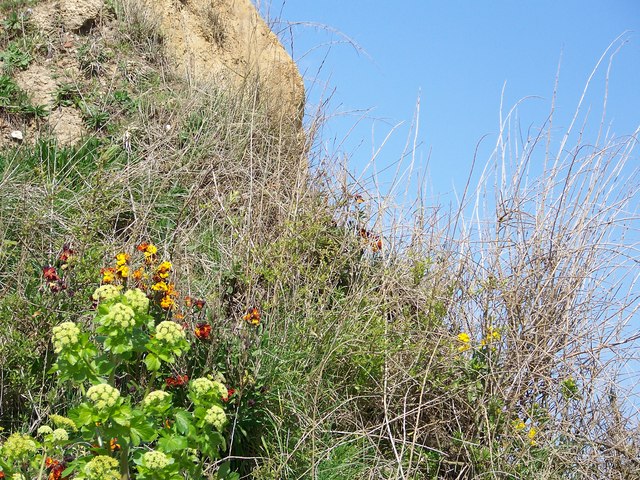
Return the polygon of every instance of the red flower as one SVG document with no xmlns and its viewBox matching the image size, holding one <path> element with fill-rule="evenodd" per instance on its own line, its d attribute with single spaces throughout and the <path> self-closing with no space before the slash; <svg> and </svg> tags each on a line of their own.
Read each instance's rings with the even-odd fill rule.
<svg viewBox="0 0 640 480">
<path fill-rule="evenodd" d="M 75 252 L 72 248 L 71 250 L 70 244 L 66 243 L 63 245 L 63 249 L 59 256 L 59 260 L 64 263 L 65 263 L 72 257 Z"/>
<path fill-rule="evenodd" d="M 184 385 L 188 382 L 189 378 L 187 375 L 178 375 L 174 377 L 169 377 L 165 380 L 167 387 L 171 388 L 175 387 L 179 387 Z"/>
<path fill-rule="evenodd" d="M 195 334 L 197 338 L 201 340 L 208 340 L 212 329 L 211 325 L 205 322 L 201 322 L 196 325 L 195 330 Z"/>
<path fill-rule="evenodd" d="M 43 275 L 45 279 L 49 282 L 57 282 L 61 280 L 61 279 L 58 275 L 55 268 L 54 267 L 49 265 L 50 266 L 45 266 L 43 269 Z"/>
<path fill-rule="evenodd" d="M 222 398 L 222 399 L 225 403 L 229 402 L 231 398 L 234 394 L 236 389 L 230 388 L 227 389 L 228 393 L 227 396 Z"/>
</svg>

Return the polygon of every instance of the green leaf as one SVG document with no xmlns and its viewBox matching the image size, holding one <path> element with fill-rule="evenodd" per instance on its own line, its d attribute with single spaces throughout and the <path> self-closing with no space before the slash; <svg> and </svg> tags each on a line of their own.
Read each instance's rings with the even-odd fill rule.
<svg viewBox="0 0 640 480">
<path fill-rule="evenodd" d="M 144 362 L 146 366 L 149 371 L 156 371 L 160 369 L 161 365 L 161 363 L 157 356 L 153 354 L 149 353 L 145 358 Z"/>
<path fill-rule="evenodd" d="M 125 427 L 129 427 L 131 422 L 130 422 L 132 415 L 131 409 L 128 405 L 123 405 L 119 407 L 112 413 L 111 418 L 114 422 Z"/>
<path fill-rule="evenodd" d="M 93 410 L 91 406 L 86 403 L 82 403 L 74 409 L 69 413 L 69 417 L 75 422 L 77 426 L 84 426 L 92 424 Z"/>
<path fill-rule="evenodd" d="M 158 440 L 158 445 L 163 452 L 170 453 L 176 451 L 182 451 L 188 447 L 188 439 L 182 436 L 172 435 L 173 436 L 164 437 Z"/>
<path fill-rule="evenodd" d="M 178 432 L 182 434 L 186 434 L 190 429 L 192 425 L 192 418 L 191 414 L 187 411 L 183 410 L 177 410 L 175 413 L 176 428 Z"/>
<path fill-rule="evenodd" d="M 132 444 L 137 447 L 141 441 L 146 442 L 152 442 L 157 436 L 157 432 L 153 424 L 147 420 L 144 414 L 136 412 L 130 422 L 130 433 Z"/>
</svg>

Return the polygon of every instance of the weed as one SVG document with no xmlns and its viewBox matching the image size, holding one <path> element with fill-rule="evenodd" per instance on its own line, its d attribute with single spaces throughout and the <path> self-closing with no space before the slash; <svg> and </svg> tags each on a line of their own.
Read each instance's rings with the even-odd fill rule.
<svg viewBox="0 0 640 480">
<path fill-rule="evenodd" d="M 26 13 L 15 11 L 11 11 L 7 16 L 2 23 L 6 39 L 11 40 L 15 39 L 17 37 L 24 36 L 32 26 L 29 21 L 29 17 L 24 14 Z"/>
<path fill-rule="evenodd" d="M 28 47 L 23 42 L 17 41 L 11 41 L 4 51 L 0 52 L 0 59 L 3 63 L 3 67 L 4 71 L 9 73 L 16 69 L 25 70 L 30 64 L 34 58 L 30 52 Z"/>
<path fill-rule="evenodd" d="M 108 112 L 96 105 L 83 102 L 80 105 L 85 123 L 89 129 L 96 131 L 101 129 L 109 123 L 110 119 L 110 115 Z"/>
<path fill-rule="evenodd" d="M 88 76 L 100 76 L 104 71 L 103 65 L 111 58 L 112 54 L 99 42 L 88 41 L 80 46 L 77 51 L 77 59 L 80 65 L 80 69 Z"/>
<path fill-rule="evenodd" d="M 58 85 L 55 92 L 54 100 L 56 106 L 65 106 L 63 107 L 78 106 L 82 98 L 81 93 L 77 85 L 70 83 L 63 83 Z"/>
</svg>

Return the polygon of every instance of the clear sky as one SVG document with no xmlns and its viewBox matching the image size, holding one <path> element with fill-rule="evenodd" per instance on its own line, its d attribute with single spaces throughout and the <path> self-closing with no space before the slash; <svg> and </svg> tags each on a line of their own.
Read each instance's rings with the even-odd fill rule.
<svg viewBox="0 0 640 480">
<path fill-rule="evenodd" d="M 463 189 L 477 143 L 486 135 L 479 160 L 483 163 L 493 147 L 498 129 L 501 92 L 506 81 L 504 104 L 506 111 L 520 99 L 534 95 L 519 108 L 522 128 L 541 125 L 548 114 L 558 65 L 560 69 L 556 122 L 559 132 L 568 125 L 587 78 L 603 52 L 616 37 L 626 32 L 626 45 L 615 55 L 610 76 L 607 118 L 611 131 L 619 135 L 633 133 L 640 123 L 640 0 L 541 0 L 537 1 L 475 0 L 314 0 L 262 0 L 261 5 L 293 56 L 305 78 L 309 99 L 307 112 L 312 114 L 320 99 L 331 98 L 325 112 L 330 116 L 322 137 L 329 151 L 343 151 L 355 172 L 362 171 L 393 126 L 399 125 L 377 158 L 376 169 L 380 171 L 400 158 L 414 114 L 417 98 L 421 98 L 416 166 L 428 174 L 429 191 L 444 200 L 454 188 Z M 600 119 L 607 60 L 585 100 L 595 127 Z"/>
</svg>

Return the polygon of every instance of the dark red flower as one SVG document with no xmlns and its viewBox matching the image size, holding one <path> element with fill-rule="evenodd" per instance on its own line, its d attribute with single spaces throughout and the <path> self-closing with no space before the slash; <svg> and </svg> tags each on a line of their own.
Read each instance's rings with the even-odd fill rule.
<svg viewBox="0 0 640 480">
<path fill-rule="evenodd" d="M 43 268 L 43 275 L 45 279 L 49 282 L 57 282 L 61 280 L 56 271 L 55 267 L 48 265 Z"/>
<path fill-rule="evenodd" d="M 168 377 L 165 381 L 168 388 L 178 387 L 182 386 L 188 383 L 189 377 L 186 375 L 178 375 L 176 376 Z"/>
<path fill-rule="evenodd" d="M 231 398 L 234 394 L 236 389 L 230 388 L 227 389 L 228 393 L 227 396 L 222 398 L 222 399 L 225 403 L 229 402 Z"/>
<path fill-rule="evenodd" d="M 193 301 L 195 306 L 198 310 L 202 310 L 204 307 L 206 303 L 206 301 L 202 299 L 194 299 Z"/>
<path fill-rule="evenodd" d="M 201 340 L 208 340 L 212 329 L 211 325 L 205 322 L 201 322 L 196 325 L 195 330 L 195 334 L 197 338 Z"/>
<path fill-rule="evenodd" d="M 60 255 L 59 256 L 59 260 L 64 263 L 65 263 L 74 255 L 75 251 L 71 249 L 70 244 L 66 243 L 64 243 L 62 251 Z"/>
</svg>

